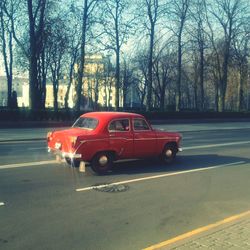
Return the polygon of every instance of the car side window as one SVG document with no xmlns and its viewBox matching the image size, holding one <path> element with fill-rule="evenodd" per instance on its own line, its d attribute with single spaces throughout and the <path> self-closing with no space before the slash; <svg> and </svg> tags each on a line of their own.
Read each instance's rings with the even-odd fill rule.
<svg viewBox="0 0 250 250">
<path fill-rule="evenodd" d="M 140 119 L 136 118 L 137 119 L 133 119 L 133 127 L 135 131 L 146 130 L 150 130 L 149 126 L 148 125 L 144 119 Z"/>
<path fill-rule="evenodd" d="M 130 130 L 129 119 L 120 119 L 118 120 L 113 120 L 109 125 L 108 130 L 111 132 L 117 132 L 117 131 L 121 132 L 125 132 Z"/>
</svg>

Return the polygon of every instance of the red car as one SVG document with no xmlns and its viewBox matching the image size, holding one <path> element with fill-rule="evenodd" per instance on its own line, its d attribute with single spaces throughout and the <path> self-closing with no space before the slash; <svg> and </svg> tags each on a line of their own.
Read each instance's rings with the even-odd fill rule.
<svg viewBox="0 0 250 250">
<path fill-rule="evenodd" d="M 120 112 L 91 112 L 83 115 L 78 118 L 71 128 L 59 131 L 49 132 L 47 136 L 48 146 L 48 151 L 65 158 L 66 162 L 77 167 L 80 163 L 90 162 L 93 170 L 100 174 L 106 173 L 112 166 L 113 161 L 124 159 L 146 158 L 147 157 L 159 156 L 164 162 L 169 163 L 173 161 L 178 151 L 181 151 L 180 144 L 182 136 L 178 133 L 166 132 L 153 129 L 145 118 L 141 115 L 132 113 Z"/>
</svg>

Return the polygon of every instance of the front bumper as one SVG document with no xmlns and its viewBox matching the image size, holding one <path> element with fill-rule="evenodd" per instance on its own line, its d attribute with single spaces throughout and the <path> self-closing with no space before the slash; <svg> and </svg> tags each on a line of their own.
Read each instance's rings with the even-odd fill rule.
<svg viewBox="0 0 250 250">
<path fill-rule="evenodd" d="M 49 153 L 53 153 L 53 154 L 61 156 L 63 158 L 77 159 L 81 159 L 82 158 L 82 154 L 69 152 L 63 152 L 59 150 L 52 149 L 49 147 L 48 146 L 48 151 Z"/>
</svg>

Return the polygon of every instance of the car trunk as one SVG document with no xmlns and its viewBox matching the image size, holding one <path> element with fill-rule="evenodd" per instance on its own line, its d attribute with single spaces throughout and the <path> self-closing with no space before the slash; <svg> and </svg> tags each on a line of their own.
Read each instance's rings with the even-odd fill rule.
<svg viewBox="0 0 250 250">
<path fill-rule="evenodd" d="M 93 133 L 93 131 L 79 128 L 68 128 L 70 129 L 55 131 L 53 132 L 48 143 L 48 146 L 52 149 L 56 150 L 60 150 L 63 152 L 72 152 L 74 148 L 73 145 L 74 144 L 76 143 L 76 138 L 80 138 L 81 136 L 88 135 Z"/>
</svg>

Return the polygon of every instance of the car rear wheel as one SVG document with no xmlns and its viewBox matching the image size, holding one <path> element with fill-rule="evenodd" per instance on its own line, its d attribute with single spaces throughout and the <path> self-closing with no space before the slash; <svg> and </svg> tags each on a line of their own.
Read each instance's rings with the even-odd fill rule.
<svg viewBox="0 0 250 250">
<path fill-rule="evenodd" d="M 67 163 L 69 165 L 73 167 L 74 167 L 78 168 L 80 164 L 80 161 L 77 161 L 77 160 L 66 157 L 65 160 Z"/>
<path fill-rule="evenodd" d="M 98 174 L 102 175 L 107 173 L 112 167 L 113 163 L 113 158 L 111 153 L 105 152 L 100 152 L 95 155 L 92 160 L 91 165 L 92 170 Z"/>
<path fill-rule="evenodd" d="M 176 156 L 177 150 L 176 146 L 172 144 L 167 144 L 164 148 L 162 154 L 161 153 L 161 158 L 163 162 L 169 164 L 173 162 Z"/>
</svg>

